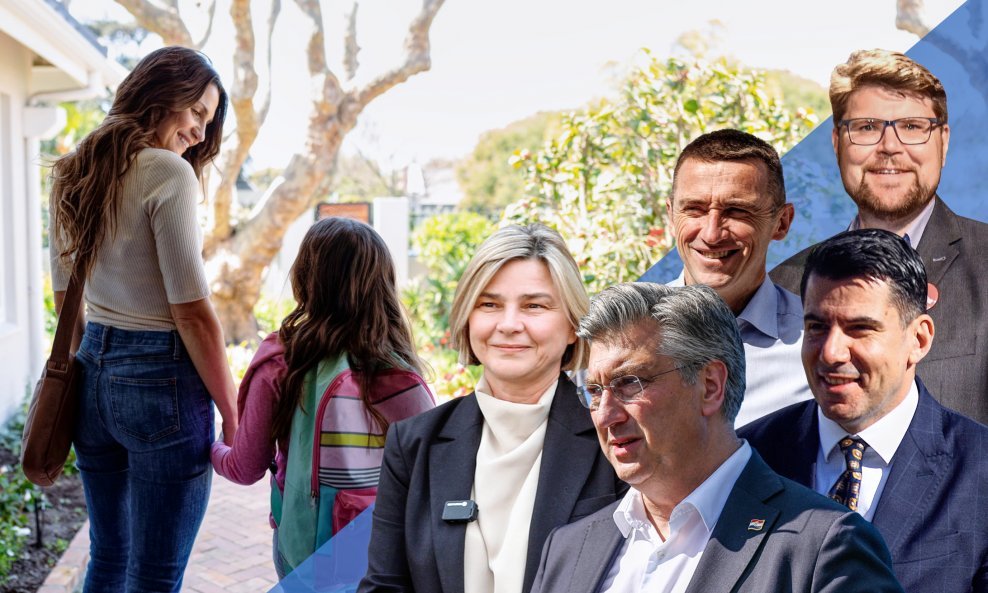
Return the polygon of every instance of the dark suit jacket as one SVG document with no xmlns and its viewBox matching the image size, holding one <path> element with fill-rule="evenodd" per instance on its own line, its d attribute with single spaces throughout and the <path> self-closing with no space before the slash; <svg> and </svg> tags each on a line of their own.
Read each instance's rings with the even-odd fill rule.
<svg viewBox="0 0 988 593">
<path fill-rule="evenodd" d="M 928 279 L 939 290 L 939 300 L 929 312 L 935 323 L 936 337 L 929 353 L 919 364 L 918 373 L 942 404 L 984 424 L 988 424 L 988 224 L 955 215 L 938 196 L 933 211 L 917 249 L 926 268 Z M 774 282 L 798 294 L 803 270 L 811 248 L 788 259 L 769 273 Z"/>
<path fill-rule="evenodd" d="M 474 393 L 391 426 L 387 437 L 368 553 L 368 571 L 357 591 L 374 592 L 464 593 L 464 546 L 466 525 L 445 523 L 441 518 L 445 501 L 470 499 L 483 423 L 483 418 Z M 602 453 L 589 412 L 578 401 L 573 384 L 562 374 L 549 414 L 531 525 L 523 591 L 530 589 L 544 541 L 553 528 L 590 514 L 618 499 L 627 490 Z"/>
<path fill-rule="evenodd" d="M 889 553 L 877 532 L 857 514 L 810 490 L 778 476 L 754 453 L 733 488 L 685 593 L 724 593 L 729 592 L 770 593 L 806 592 L 849 593 L 902 592 L 891 571 Z M 612 519 L 616 503 L 585 519 L 554 531 L 546 544 L 532 593 L 592 593 L 599 590 L 625 540 Z M 758 531 L 749 529 L 751 519 L 764 519 L 764 526 Z"/>
<path fill-rule="evenodd" d="M 894 570 L 905 590 L 911 593 L 988 593 L 988 428 L 943 407 L 933 399 L 921 381 L 917 380 L 920 395 L 918 407 L 905 436 L 894 456 L 889 475 L 872 522 L 886 540 L 892 554 Z M 780 475 L 812 487 L 819 444 L 816 402 L 812 400 L 787 407 L 743 427 L 738 432 L 760 452 L 768 464 Z"/>
</svg>

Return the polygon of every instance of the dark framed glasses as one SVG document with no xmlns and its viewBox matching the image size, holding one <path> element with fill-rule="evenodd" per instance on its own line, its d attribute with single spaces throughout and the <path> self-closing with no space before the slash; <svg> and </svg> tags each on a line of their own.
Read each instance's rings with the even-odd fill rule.
<svg viewBox="0 0 988 593">
<path fill-rule="evenodd" d="M 900 143 L 907 145 L 916 145 L 928 142 L 932 134 L 933 129 L 942 124 L 938 118 L 914 117 L 907 117 L 894 120 L 884 120 L 872 118 L 856 118 L 841 120 L 838 125 L 846 127 L 849 140 L 852 144 L 869 146 L 878 144 L 882 139 L 888 127 L 892 127 Z"/>
</svg>

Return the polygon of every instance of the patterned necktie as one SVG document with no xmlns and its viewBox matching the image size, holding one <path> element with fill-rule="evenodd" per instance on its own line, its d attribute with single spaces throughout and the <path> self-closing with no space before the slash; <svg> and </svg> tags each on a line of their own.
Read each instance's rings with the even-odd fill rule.
<svg viewBox="0 0 988 593">
<path fill-rule="evenodd" d="M 861 438 L 846 436 L 838 443 L 845 458 L 846 467 L 828 493 L 829 497 L 853 511 L 857 510 L 858 501 L 862 475 L 861 470 L 861 461 L 867 445 Z"/>
</svg>

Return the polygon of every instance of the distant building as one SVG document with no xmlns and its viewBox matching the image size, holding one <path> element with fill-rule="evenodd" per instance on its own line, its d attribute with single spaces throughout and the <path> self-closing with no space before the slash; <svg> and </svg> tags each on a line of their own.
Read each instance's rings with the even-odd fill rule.
<svg viewBox="0 0 988 593">
<path fill-rule="evenodd" d="M 413 187 L 421 187 L 421 192 L 415 194 L 408 192 L 411 204 L 411 216 L 413 227 L 430 216 L 454 211 L 464 196 L 456 179 L 454 166 L 450 164 L 441 166 L 430 164 L 423 169 L 414 164 L 409 166 L 410 170 L 415 171 L 421 182 Z"/>
<path fill-rule="evenodd" d="M 370 223 L 384 238 L 395 261 L 397 275 L 400 283 L 404 284 L 409 278 L 423 273 L 422 269 L 416 266 L 409 244 L 410 229 L 429 216 L 454 210 L 462 197 L 462 193 L 455 179 L 455 171 L 452 165 L 437 167 L 429 165 L 423 168 L 412 162 L 404 171 L 405 195 L 376 197 L 371 201 Z M 291 297 L 288 275 L 304 234 L 317 218 L 318 207 L 313 211 L 308 211 L 295 221 L 285 233 L 281 249 L 274 257 L 266 272 L 262 289 L 265 296 L 277 300 Z M 258 200 L 256 190 L 250 190 L 246 196 L 246 200 Z M 245 197 L 238 196 L 238 202 L 245 203 Z M 244 191 L 238 187 L 238 194 Z"/>
<path fill-rule="evenodd" d="M 64 125 L 64 112 L 56 106 L 61 102 L 93 98 L 103 95 L 107 87 L 116 87 L 126 74 L 125 70 L 107 57 L 105 48 L 55 0 L 0 0 L 0 167 L 0 362 L 0 421 L 4 421 L 14 412 L 38 377 L 47 354 L 44 350 L 43 271 L 47 257 L 41 249 L 42 232 L 40 218 L 41 201 L 40 141 L 54 136 Z"/>
</svg>

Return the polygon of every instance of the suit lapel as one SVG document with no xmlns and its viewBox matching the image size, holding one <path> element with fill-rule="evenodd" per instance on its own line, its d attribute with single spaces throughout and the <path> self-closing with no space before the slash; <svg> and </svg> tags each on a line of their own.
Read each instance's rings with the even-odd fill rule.
<svg viewBox="0 0 988 593">
<path fill-rule="evenodd" d="M 792 447 L 790 458 L 792 462 L 786 469 L 787 471 L 779 473 L 809 488 L 813 486 L 819 447 L 819 431 L 817 411 L 817 405 L 811 400 L 805 407 L 796 425 L 797 431 L 792 437 L 791 445 L 781 444 L 784 448 Z"/>
<path fill-rule="evenodd" d="M 441 520 L 445 502 L 451 500 L 465 500 L 470 498 L 476 465 L 476 455 L 480 442 L 483 418 L 473 393 L 463 399 L 452 413 L 440 432 L 436 443 L 431 447 L 429 472 L 433 537 L 436 561 L 443 591 L 450 593 L 464 593 L 464 553 L 466 524 L 450 524 Z"/>
<path fill-rule="evenodd" d="M 935 285 L 939 283 L 947 270 L 959 253 L 956 243 L 961 240 L 962 236 L 954 215 L 940 198 L 936 197 L 936 202 L 928 224 L 916 249 L 922 259 L 927 272 L 928 281 Z"/>
<path fill-rule="evenodd" d="M 929 507 L 938 497 L 932 495 L 936 489 L 941 487 L 949 464 L 944 463 L 944 457 L 949 458 L 952 452 L 948 451 L 943 436 L 943 409 L 934 400 L 921 381 L 917 380 L 919 391 L 919 404 L 904 438 L 895 452 L 886 484 L 878 502 L 872 522 L 885 539 L 894 559 L 910 533 L 921 527 L 916 524 L 937 511 Z"/>
<path fill-rule="evenodd" d="M 530 528 L 528 549 L 524 583 L 526 590 L 532 583 L 537 570 L 544 542 L 553 528 L 569 522 L 576 503 L 596 460 L 599 447 L 589 411 L 581 406 L 576 398 L 574 384 L 561 374 L 549 415 L 542 455 L 539 479 Z"/>
<path fill-rule="evenodd" d="M 779 511 L 763 502 L 783 489 L 781 480 L 762 460 L 756 451 L 752 450 L 752 456 L 732 490 L 685 593 L 704 593 L 712 591 L 730 591 L 745 575 L 779 515 Z M 751 521 L 765 521 L 757 529 L 751 525 Z"/>
<path fill-rule="evenodd" d="M 768 425 L 771 430 L 762 427 L 751 434 L 752 441 L 757 443 L 759 452 L 764 461 L 777 473 L 812 489 L 819 446 L 817 407 L 814 401 L 810 400 L 799 405 L 792 414 Z M 741 435 L 747 436 L 748 426 L 740 430 Z"/>
<path fill-rule="evenodd" d="M 620 500 L 607 508 L 612 512 L 607 513 L 605 517 L 590 524 L 586 530 L 583 544 L 580 549 L 579 555 L 573 565 L 573 573 L 568 590 L 572 593 L 593 593 L 598 591 L 625 539 L 621 534 L 611 517 Z"/>
</svg>

